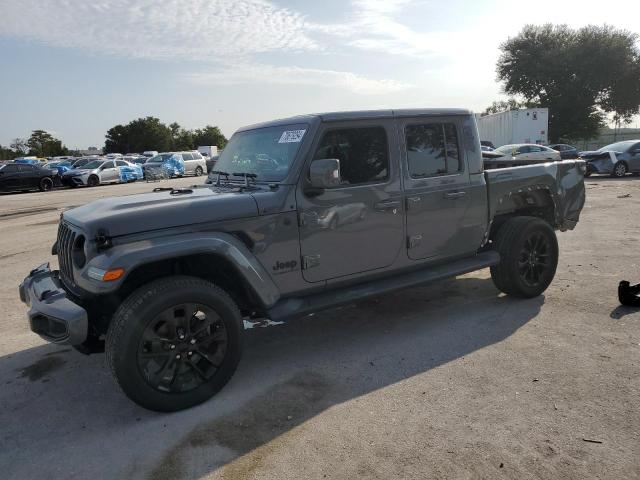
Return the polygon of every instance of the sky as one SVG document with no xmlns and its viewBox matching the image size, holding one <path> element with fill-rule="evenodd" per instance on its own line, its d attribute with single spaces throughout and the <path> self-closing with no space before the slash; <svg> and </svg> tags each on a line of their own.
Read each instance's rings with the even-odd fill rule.
<svg viewBox="0 0 640 480">
<path fill-rule="evenodd" d="M 500 43 L 517 34 L 525 24 L 564 23 L 573 27 L 606 23 L 640 33 L 640 2 L 636 0 L 585 1 L 563 0 L 508 1 L 497 0 L 203 0 L 0 0 L 0 144 L 7 146 L 15 137 L 27 138 L 34 129 L 48 130 L 71 148 L 102 147 L 107 129 L 139 117 L 156 116 L 167 124 L 176 121 L 187 129 L 217 124 L 228 137 L 240 126 L 298 114 L 342 110 L 389 108 L 458 107 L 481 111 L 493 101 L 504 97 L 494 71 Z"/>
</svg>

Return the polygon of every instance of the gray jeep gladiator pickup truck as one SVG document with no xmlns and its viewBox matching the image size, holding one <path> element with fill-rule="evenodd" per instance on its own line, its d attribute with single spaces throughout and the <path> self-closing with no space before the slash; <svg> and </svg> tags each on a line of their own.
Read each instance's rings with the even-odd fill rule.
<svg viewBox="0 0 640 480">
<path fill-rule="evenodd" d="M 59 270 L 51 270 L 47 263 L 33 270 L 19 287 L 20 298 L 27 304 L 30 329 L 52 343 L 72 345 L 86 353 L 105 350 L 114 377 L 126 395 L 142 406 L 156 411 L 173 411 L 199 404 L 218 392 L 233 375 L 242 353 L 243 318 L 289 319 L 372 296 L 489 267 L 496 287 L 505 294 L 525 298 L 540 295 L 553 280 L 559 255 L 555 230 L 574 229 L 585 200 L 583 161 L 566 161 L 485 171 L 473 112 L 457 108 L 333 113 L 295 117 L 242 128 L 233 135 L 205 184 L 185 189 L 158 188 L 149 193 L 100 200 L 63 212 L 52 253 L 58 257 Z"/>
</svg>

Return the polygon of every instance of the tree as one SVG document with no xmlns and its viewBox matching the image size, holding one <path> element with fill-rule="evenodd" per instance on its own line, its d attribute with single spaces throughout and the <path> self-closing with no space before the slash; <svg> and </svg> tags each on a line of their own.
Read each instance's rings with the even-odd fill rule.
<svg viewBox="0 0 640 480">
<path fill-rule="evenodd" d="M 190 150 L 195 148 L 193 144 L 193 136 L 192 132 L 183 128 L 176 122 L 169 125 L 172 136 L 172 150 Z"/>
<path fill-rule="evenodd" d="M 55 138 L 50 134 L 43 130 L 34 130 L 29 138 L 26 142 L 26 144 L 29 148 L 29 154 L 41 157 L 47 157 L 65 155 L 68 153 L 68 149 L 63 145 L 61 141 Z"/>
<path fill-rule="evenodd" d="M 220 149 L 226 148 L 227 140 L 218 127 L 208 125 L 202 129 L 196 129 L 193 133 L 193 147 L 209 145 L 216 146 Z"/>
<path fill-rule="evenodd" d="M 608 114 L 622 121 L 629 121 L 640 108 L 640 51 L 636 45 L 637 35 L 608 26 L 588 26 L 574 31 L 565 25 L 556 26 L 548 24 L 541 26 L 526 25 L 518 35 L 501 44 L 502 53 L 497 64 L 497 75 L 507 94 L 520 96 L 532 107 L 549 107 L 549 140 L 590 138 L 596 135 Z"/>
<path fill-rule="evenodd" d="M 28 148 L 26 140 L 25 140 L 21 138 L 15 138 L 10 145 L 10 148 L 20 154 L 24 154 L 28 152 L 29 148 Z"/>
<path fill-rule="evenodd" d="M 12 149 L 3 147 L 0 144 L 0 160 L 11 160 L 18 156 L 20 154 L 19 153 Z"/>
<path fill-rule="evenodd" d="M 169 151 L 172 147 L 172 130 L 155 117 L 138 118 L 125 125 L 116 125 L 107 131 L 105 145 L 104 153 L 117 153 L 140 152 L 150 150 Z"/>
<path fill-rule="evenodd" d="M 508 100 L 494 101 L 490 106 L 485 109 L 481 115 L 484 116 L 519 109 L 524 107 L 524 102 L 520 102 L 513 98 L 509 98 Z"/>
</svg>

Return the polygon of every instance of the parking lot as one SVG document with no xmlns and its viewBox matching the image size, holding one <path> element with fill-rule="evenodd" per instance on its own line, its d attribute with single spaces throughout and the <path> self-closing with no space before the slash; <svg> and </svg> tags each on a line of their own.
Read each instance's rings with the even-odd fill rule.
<svg viewBox="0 0 640 480">
<path fill-rule="evenodd" d="M 285 324 L 246 330 L 245 353 L 235 376 L 219 395 L 199 407 L 173 414 L 157 414 L 139 408 L 119 392 L 102 354 L 85 357 L 70 348 L 47 344 L 29 331 L 16 287 L 30 269 L 46 261 L 56 262 L 50 253 L 61 211 L 97 198 L 148 191 L 157 186 L 188 186 L 201 179 L 185 178 L 156 184 L 139 183 L 38 193 L 0 195 L 0 297 L 5 313 L 0 319 L 0 478 L 146 478 L 169 479 L 224 478 L 519 478 L 640 478 L 640 311 L 618 305 L 616 291 L 620 279 L 640 283 L 640 178 L 615 179 L 595 176 L 587 180 L 587 202 L 576 230 L 559 234 L 561 252 L 556 280 L 541 298 L 516 301 L 498 293 L 485 270 L 440 283 L 366 301 Z"/>
</svg>

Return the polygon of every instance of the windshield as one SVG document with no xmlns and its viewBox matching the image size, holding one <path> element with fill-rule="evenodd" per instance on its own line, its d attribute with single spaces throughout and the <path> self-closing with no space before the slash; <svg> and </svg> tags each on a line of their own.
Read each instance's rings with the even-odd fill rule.
<svg viewBox="0 0 640 480">
<path fill-rule="evenodd" d="M 87 169 L 92 170 L 97 168 L 101 166 L 104 162 L 102 161 L 92 161 L 82 166 L 78 167 L 80 169 Z"/>
<path fill-rule="evenodd" d="M 611 151 L 624 152 L 632 146 L 636 141 L 633 140 L 629 141 L 623 141 L 608 145 L 598 150 L 598 152 L 609 152 Z"/>
<path fill-rule="evenodd" d="M 215 170 L 230 173 L 246 173 L 257 174 L 257 181 L 280 181 L 285 178 L 300 146 L 308 125 L 303 124 L 269 127 L 235 133 L 219 157 L 215 166 Z"/>
<path fill-rule="evenodd" d="M 149 159 L 146 163 L 161 163 L 171 158 L 174 154 L 159 154 Z"/>
</svg>

